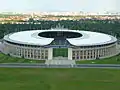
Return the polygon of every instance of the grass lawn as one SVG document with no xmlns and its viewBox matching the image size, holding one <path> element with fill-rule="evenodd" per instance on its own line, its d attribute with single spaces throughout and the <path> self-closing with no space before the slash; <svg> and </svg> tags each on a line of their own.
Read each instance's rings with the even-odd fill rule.
<svg viewBox="0 0 120 90">
<path fill-rule="evenodd" d="M 120 70 L 110 69 L 27 69 L 21 68 L 23 69 L 15 68 L 0 68 L 0 90 L 120 90 Z"/>
<path fill-rule="evenodd" d="M 116 56 L 104 59 L 94 60 L 88 60 L 80 61 L 76 61 L 77 64 L 120 64 L 120 55 Z"/>
<path fill-rule="evenodd" d="M 45 60 L 33 60 L 20 58 L 8 56 L 9 55 L 5 55 L 1 53 L 0 54 L 0 63 L 45 63 Z"/>
<path fill-rule="evenodd" d="M 26 59 L 13 57 L 6 55 L 5 55 L 1 53 L 0 54 L 0 63 L 45 63 L 45 60 L 31 60 L 33 59 L 29 60 L 31 59 Z M 96 60 L 88 60 L 80 61 L 76 61 L 77 64 L 116 64 L 120 64 L 120 55 L 119 55 L 117 56 L 116 56 L 104 59 Z M 93 62 L 94 62 L 95 63 L 93 63 Z"/>
</svg>

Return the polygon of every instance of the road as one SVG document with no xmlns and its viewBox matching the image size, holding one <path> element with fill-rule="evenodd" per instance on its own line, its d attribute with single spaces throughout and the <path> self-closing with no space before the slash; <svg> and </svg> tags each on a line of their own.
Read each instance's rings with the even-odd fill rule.
<svg viewBox="0 0 120 90">
<path fill-rule="evenodd" d="M 34 64 L 20 63 L 11 63 L 7 64 L 9 63 L 3 63 L 5 64 L 0 64 L 0 68 L 100 68 L 113 69 L 120 69 L 120 65 L 118 64 L 84 64 L 70 65 L 52 65 L 40 64 L 36 63 L 38 64 Z"/>
</svg>

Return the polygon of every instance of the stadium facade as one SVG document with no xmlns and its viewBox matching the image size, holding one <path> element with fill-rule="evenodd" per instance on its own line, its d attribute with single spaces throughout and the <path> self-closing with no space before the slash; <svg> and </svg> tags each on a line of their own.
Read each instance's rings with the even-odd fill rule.
<svg viewBox="0 0 120 90">
<path fill-rule="evenodd" d="M 105 58 L 117 55 L 118 54 L 117 47 L 117 39 L 114 37 L 113 36 L 101 33 L 94 32 L 88 31 L 69 30 L 67 30 L 69 29 L 52 29 L 48 30 L 41 30 L 23 31 L 9 34 L 4 36 L 4 40 L 3 43 L 4 45 L 3 52 L 12 56 L 25 58 L 29 59 L 46 60 L 51 60 L 59 58 L 59 59 L 76 60 L 91 60 Z"/>
</svg>

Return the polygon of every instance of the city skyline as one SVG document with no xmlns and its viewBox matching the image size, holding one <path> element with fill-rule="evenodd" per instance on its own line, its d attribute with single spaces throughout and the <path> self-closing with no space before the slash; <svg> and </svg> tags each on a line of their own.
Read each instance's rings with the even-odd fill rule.
<svg viewBox="0 0 120 90">
<path fill-rule="evenodd" d="M 49 0 L 51 1 L 46 0 L 42 1 L 43 0 L 5 0 L 3 1 L 1 0 L 0 7 L 0 12 L 25 12 L 34 11 L 32 12 L 37 11 L 47 12 L 66 11 L 73 11 L 73 12 L 77 11 L 92 12 L 98 12 L 103 13 L 105 11 L 114 11 L 118 12 L 120 11 L 119 9 L 119 5 L 118 5 L 120 1 L 118 0 L 83 0 L 85 1 L 81 0 Z"/>
</svg>

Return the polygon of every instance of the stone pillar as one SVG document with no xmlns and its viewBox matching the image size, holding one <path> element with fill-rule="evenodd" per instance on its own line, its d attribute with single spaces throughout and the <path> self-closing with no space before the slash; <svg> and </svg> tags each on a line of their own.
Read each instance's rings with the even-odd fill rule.
<svg viewBox="0 0 120 90">
<path fill-rule="evenodd" d="M 89 59 L 88 56 L 88 50 L 86 50 L 86 60 Z"/>
<path fill-rule="evenodd" d="M 33 59 L 35 59 L 35 54 L 34 56 L 35 49 L 33 47 L 33 53 L 32 51 L 33 55 Z"/>
<path fill-rule="evenodd" d="M 27 50 L 27 58 L 29 58 L 28 55 L 28 47 Z"/>
<path fill-rule="evenodd" d="M 29 50 L 30 57 L 31 59 L 31 47 Z"/>
<path fill-rule="evenodd" d="M 98 59 L 100 54 L 100 49 L 98 49 Z"/>
<path fill-rule="evenodd" d="M 68 48 L 68 60 L 72 60 L 72 48 Z"/>
<path fill-rule="evenodd" d="M 53 58 L 53 48 L 49 48 L 48 51 L 48 60 L 52 60 Z"/>
</svg>

